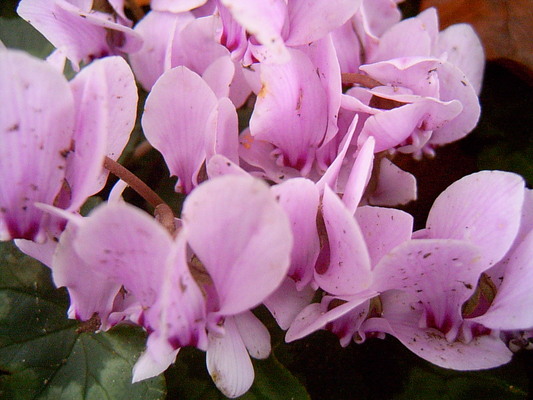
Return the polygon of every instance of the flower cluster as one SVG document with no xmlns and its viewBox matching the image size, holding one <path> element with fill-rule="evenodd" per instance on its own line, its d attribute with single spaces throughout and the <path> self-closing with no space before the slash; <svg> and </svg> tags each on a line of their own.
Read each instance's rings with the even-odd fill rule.
<svg viewBox="0 0 533 400">
<path fill-rule="evenodd" d="M 481 113 L 478 100 L 484 64 L 482 45 L 469 25 L 454 25 L 439 33 L 436 10 L 430 8 L 416 17 L 403 20 L 395 0 L 215 0 L 201 1 L 153 0 L 146 16 L 137 8 L 125 10 L 125 1 L 22 0 L 17 12 L 41 32 L 57 49 L 45 62 L 18 51 L 0 48 L 0 176 L 5 184 L 0 193 L 0 239 L 15 239 L 18 247 L 50 267 L 55 284 L 69 289 L 71 318 L 97 320 L 104 331 L 123 321 L 143 326 L 148 333 L 147 348 L 134 367 L 134 382 L 163 373 L 184 346 L 194 346 L 207 352 L 207 367 L 217 387 L 230 398 L 246 393 L 255 378 L 250 357 L 267 358 L 270 352 L 270 333 L 251 310 L 264 303 L 291 342 L 322 328 L 337 334 L 343 346 L 374 336 L 393 335 L 418 356 L 443 367 L 464 370 L 491 368 L 510 361 L 509 341 L 533 329 L 533 194 L 517 174 L 487 170 L 463 178 L 442 192 L 430 210 L 425 229 L 413 231 L 413 217 L 395 207 L 416 199 L 416 179 L 392 163 L 397 151 L 417 157 L 434 154 L 435 148 L 466 136 L 475 126 Z M 122 192 L 130 181 L 123 175 L 105 202 L 83 218 L 79 209 L 89 197 L 99 192 L 124 149 L 134 125 L 138 100 L 136 80 L 148 93 L 141 121 L 146 140 L 161 153 L 171 174 L 177 177 L 176 191 L 187 196 L 177 219 L 154 193 L 157 219 L 123 201 Z M 67 59 L 78 73 L 69 83 L 60 72 Z M 252 113 L 247 126 L 239 133 L 245 115 L 240 109 Z"/>
</svg>

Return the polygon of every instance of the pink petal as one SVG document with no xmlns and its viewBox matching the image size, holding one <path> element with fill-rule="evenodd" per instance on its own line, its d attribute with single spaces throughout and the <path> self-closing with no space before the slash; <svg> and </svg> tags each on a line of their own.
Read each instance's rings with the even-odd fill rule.
<svg viewBox="0 0 533 400">
<path fill-rule="evenodd" d="M 314 157 L 314 152 L 323 141 L 328 122 L 327 95 L 317 74 L 315 66 L 303 52 L 291 49 L 291 61 L 285 64 L 263 64 L 261 70 L 262 88 L 258 95 L 257 101 L 250 122 L 250 130 L 254 138 L 270 142 L 280 149 L 285 165 L 302 170 L 303 176 L 310 170 Z"/>
<path fill-rule="evenodd" d="M 345 135 L 339 147 L 339 149 L 332 163 L 328 167 L 316 184 L 317 187 L 320 193 L 323 193 L 325 185 L 327 185 L 335 191 L 337 190 L 337 183 L 341 169 L 345 163 L 346 155 L 350 146 L 358 121 L 358 115 L 355 115 L 351 122 Z"/>
<path fill-rule="evenodd" d="M 286 41 L 287 44 L 293 46 L 304 45 L 321 39 L 333 30 L 338 28 L 342 25 L 356 13 L 363 0 L 292 0 L 288 2 L 288 12 L 290 24 L 289 31 L 289 36 Z"/>
<path fill-rule="evenodd" d="M 345 207 L 340 198 L 326 186 L 324 193 L 322 205 L 323 216 L 328 236 L 330 257 L 328 266 L 326 271 L 316 271 L 315 280 L 323 290 L 338 296 L 345 295 L 354 295 L 369 288 L 372 278 L 370 268 L 370 258 L 363 235 L 352 213 Z"/>
<path fill-rule="evenodd" d="M 0 55 L 0 101 L 2 105 L 0 112 L 0 180 L 4 186 L 0 194 L 0 240 L 8 240 L 14 238 L 42 241 L 45 237 L 44 228 L 49 217 L 33 206 L 36 201 L 52 205 L 63 183 L 66 164 L 65 156 L 70 148 L 74 124 L 74 104 L 71 91 L 65 78 L 51 66 L 44 62 L 19 51 L 9 50 L 1 50 Z"/>
<path fill-rule="evenodd" d="M 380 206 L 388 206 L 403 205 L 408 203 L 417 199 L 417 187 L 416 178 L 411 174 L 402 170 L 385 157 L 380 160 L 378 171 L 377 184 L 369 198 L 369 204 Z"/>
<path fill-rule="evenodd" d="M 227 397 L 234 398 L 243 394 L 249 389 L 253 382 L 254 376 L 253 366 L 245 346 L 233 317 L 227 317 L 224 324 L 225 334 L 221 336 L 210 333 L 208 348 L 206 356 L 207 368 L 217 388 Z"/>
<path fill-rule="evenodd" d="M 327 324 L 337 320 L 348 314 L 365 302 L 376 295 L 377 293 L 373 291 L 368 291 L 364 292 L 360 292 L 349 301 L 338 306 L 328 310 L 329 303 L 336 298 L 329 296 L 323 297 L 322 302 L 311 304 L 302 310 L 295 319 L 288 330 L 285 337 L 286 342 L 290 342 L 304 337 L 318 330 L 325 328 Z"/>
<path fill-rule="evenodd" d="M 186 60 L 185 65 L 193 71 L 199 74 L 203 74 L 208 67 L 216 60 L 229 54 L 228 50 L 216 40 L 219 21 L 213 16 L 206 16 L 208 17 L 197 18 L 188 23 L 183 29 L 180 34 L 180 42 L 174 44 L 172 62 L 172 66 L 177 66 L 184 63 L 179 61 L 182 53 Z"/>
<path fill-rule="evenodd" d="M 327 95 L 327 126 L 322 145 L 326 144 L 334 138 L 338 131 L 337 120 L 341 103 L 342 89 L 341 77 L 339 64 L 332 38 L 328 35 L 322 39 L 300 48 L 309 58 L 315 67 L 315 72 L 318 76 Z"/>
<path fill-rule="evenodd" d="M 113 22 L 110 15 L 79 8 L 63 0 L 25 0 L 20 2 L 17 13 L 42 33 L 54 46 L 62 51 L 71 61 L 75 69 L 79 69 L 80 61 L 88 61 L 115 53 L 119 50 L 129 52 L 139 50 L 142 45 L 142 38 L 128 27 Z M 113 35 L 124 43 L 112 44 Z"/>
<path fill-rule="evenodd" d="M 404 57 L 361 66 L 360 69 L 376 80 L 386 85 L 390 85 L 394 87 L 398 86 L 411 89 L 416 94 L 423 96 L 435 97 L 438 98 L 439 94 L 439 84 L 436 66 L 440 64 L 438 59 L 421 57 Z"/>
<path fill-rule="evenodd" d="M 467 240 L 483 249 L 483 258 L 487 269 L 502 258 L 509 249 L 519 229 L 524 193 L 524 181 L 519 175 L 500 171 L 482 171 L 465 177 L 449 186 L 435 201 L 429 213 L 426 226 L 428 238 L 445 238 Z"/>
<path fill-rule="evenodd" d="M 238 175 L 245 177 L 252 177 L 248 173 L 241 168 L 223 155 L 219 154 L 215 154 L 214 156 L 210 158 L 207 164 L 207 174 L 210 179 L 228 174 Z"/>
<path fill-rule="evenodd" d="M 145 90 L 150 91 L 157 80 L 164 72 L 172 67 L 185 64 L 186 57 L 181 48 L 182 42 L 181 30 L 195 17 L 190 13 L 182 13 L 176 14 L 156 11 L 152 11 L 139 21 L 134 30 L 143 37 L 143 46 L 139 51 L 129 55 L 130 64 L 135 73 L 136 78 L 141 84 Z"/>
<path fill-rule="evenodd" d="M 183 207 L 182 218 L 188 232 L 188 241 L 192 249 L 206 268 L 213 281 L 218 297 L 220 315 L 232 315 L 249 309 L 260 303 L 282 283 L 290 264 L 290 254 L 292 247 L 292 233 L 287 216 L 266 185 L 261 181 L 240 176 L 226 175 L 203 183 L 188 196 Z M 262 276 L 259 281 L 256 276 Z"/>
<path fill-rule="evenodd" d="M 480 114 L 480 107 L 475 88 L 471 84 L 462 71 L 452 64 L 448 62 L 438 66 L 438 72 L 440 88 L 440 100 L 445 101 L 451 101 L 456 100 L 460 101 L 463 107 L 462 112 L 457 116 L 441 127 L 435 130 L 430 141 L 431 144 L 438 145 L 449 143 L 462 138 L 472 131 L 477 124 Z"/>
<path fill-rule="evenodd" d="M 345 186 L 342 200 L 348 210 L 353 214 L 360 202 L 371 175 L 373 166 L 375 142 L 374 137 L 368 137 L 365 141 L 358 149 L 358 153 Z"/>
<path fill-rule="evenodd" d="M 439 128 L 460 113 L 462 108 L 458 101 L 441 102 L 432 98 L 421 98 L 414 103 L 405 105 L 370 116 L 365 122 L 362 132 L 358 140 L 360 142 L 369 136 L 373 136 L 376 140 L 376 147 L 374 151 L 377 153 L 399 145 L 407 139 L 419 127 L 425 131 L 429 131 Z"/>
<path fill-rule="evenodd" d="M 413 217 L 403 211 L 391 208 L 386 208 L 365 206 L 357 208 L 355 212 L 355 216 L 365 239 L 370 256 L 372 266 L 374 266 L 388 253 L 395 247 L 410 239 L 411 237 L 413 225 Z"/>
<path fill-rule="evenodd" d="M 290 278 L 286 278 L 276 291 L 269 296 L 263 303 L 269 310 L 282 330 L 287 330 L 298 314 L 308 305 L 309 305 L 316 291 L 309 286 L 308 286 L 299 291 L 296 288 L 295 282 Z"/>
<path fill-rule="evenodd" d="M 206 155 L 205 149 L 207 137 L 215 134 L 214 113 L 218 102 L 214 94 L 205 81 L 196 74 L 185 67 L 177 67 L 166 72 L 155 84 L 146 101 L 142 121 L 143 130 L 150 143 L 163 154 L 171 174 L 177 176 L 179 180 L 176 189 L 188 193 L 197 183 L 197 175 Z"/>
<path fill-rule="evenodd" d="M 57 287 L 67 287 L 70 296 L 69 318 L 78 319 L 85 321 L 90 319 L 96 312 L 102 321 L 102 325 L 107 325 L 108 316 L 113 310 L 113 305 L 121 287 L 120 283 L 110 280 L 104 275 L 95 272 L 90 264 L 78 255 L 73 245 L 77 239 L 78 227 L 73 224 L 69 224 L 61 236 L 58 246 L 52 259 L 53 275 L 54 282 Z"/>
<path fill-rule="evenodd" d="M 486 268 L 478 248 L 468 242 L 448 239 L 420 239 L 405 242 L 384 256 L 374 270 L 374 287 L 378 290 L 383 291 L 391 289 L 398 289 L 408 292 L 420 300 L 425 310 L 425 323 L 431 328 L 436 328 L 446 334 L 449 339 L 455 339 L 462 321 L 461 306 L 474 292 L 480 275 Z"/>
<path fill-rule="evenodd" d="M 228 97 L 232 80 L 235 72 L 235 67 L 228 54 L 217 59 L 206 68 L 202 75 L 202 77 L 211 88 L 215 94 L 217 98 Z"/>
<path fill-rule="evenodd" d="M 313 182 L 304 178 L 295 178 L 272 187 L 272 191 L 281 206 L 284 210 L 290 220 L 293 237 L 298 239 L 298 244 L 293 247 L 291 255 L 291 266 L 288 272 L 288 276 L 292 278 L 296 283 L 297 290 L 301 290 L 304 287 L 312 280 L 315 264 L 320 250 L 320 246 L 316 222 L 316 216 L 318 211 L 319 199 L 319 193 Z"/>
<path fill-rule="evenodd" d="M 150 332 L 148 346 L 153 354 L 157 354 L 160 350 L 163 357 L 168 350 L 168 345 L 175 349 L 187 346 L 194 346 L 204 350 L 207 348 L 206 318 L 206 301 L 200 288 L 191 274 L 186 257 L 186 235 L 182 233 L 177 236 L 175 244 L 162 272 L 163 277 L 161 287 L 157 289 L 157 298 L 154 304 L 145 312 L 143 324 Z"/>
<path fill-rule="evenodd" d="M 286 16 L 286 3 L 282 0 L 221 0 L 221 2 L 229 11 L 235 20 L 239 22 L 251 35 L 254 35 L 258 42 L 266 47 L 270 56 L 267 60 L 281 63 L 289 60 L 290 56 L 285 46 L 281 35 Z"/>
<path fill-rule="evenodd" d="M 414 299 L 404 293 L 394 291 L 382 295 L 383 317 L 386 321 L 381 320 L 381 324 L 373 319 L 364 322 L 368 332 L 373 325 L 377 325 L 386 332 L 395 336 L 410 350 L 419 356 L 436 365 L 446 368 L 461 370 L 475 370 L 491 368 L 507 363 L 511 360 L 512 354 L 505 344 L 498 338 L 490 336 L 479 336 L 467 344 L 459 341 L 448 342 L 442 332 L 432 329 L 423 329 L 418 327 L 418 321 L 420 317 L 420 311 L 413 311 L 412 307 Z"/>
<path fill-rule="evenodd" d="M 172 248 L 172 237 L 164 228 L 145 212 L 125 203 L 108 203 L 95 209 L 80 227 L 74 244 L 75 252 L 90 266 L 92 271 L 106 277 L 106 279 L 122 284 L 128 291 L 132 293 L 143 306 L 148 307 L 152 306 L 156 300 L 164 279 L 165 266 Z"/>
<path fill-rule="evenodd" d="M 270 354 L 271 348 L 269 331 L 263 324 L 251 311 L 248 311 L 234 316 L 234 321 L 245 346 L 251 357 L 258 359 L 266 359 Z"/>
<path fill-rule="evenodd" d="M 487 312 L 483 316 L 471 319 L 492 329 L 508 330 L 523 329 L 529 329 L 533 327 L 533 293 L 532 289 L 533 275 L 533 230 L 529 233 L 512 253 L 507 265 L 502 283 L 499 288 L 494 300 Z"/>
<path fill-rule="evenodd" d="M 207 0 L 178 0 L 180 1 L 172 0 L 152 0 L 150 5 L 153 10 L 162 11 L 166 11 L 174 13 L 178 13 L 191 10 L 195 8 L 199 7 L 205 4 Z"/>
<path fill-rule="evenodd" d="M 214 154 L 221 154 L 236 164 L 240 163 L 239 162 L 238 150 L 239 146 L 238 117 L 235 107 L 229 98 L 223 97 L 218 100 L 216 135 L 208 135 L 206 146 L 206 156 L 209 160 Z"/>
<path fill-rule="evenodd" d="M 454 24 L 443 31 L 439 33 L 438 42 L 435 50 L 437 58 L 446 53 L 447 57 L 447 61 L 454 65 L 464 73 L 473 87 L 477 96 L 480 93 L 483 75 L 485 60 L 484 50 L 479 38 L 471 26 L 467 24 Z"/>
<path fill-rule="evenodd" d="M 69 210 L 78 210 L 88 197 L 100 191 L 105 184 L 109 172 L 103 169 L 103 163 L 105 155 L 116 161 L 128 141 L 135 122 L 138 96 L 134 77 L 127 63 L 120 57 L 107 57 L 92 63 L 81 71 L 70 83 L 76 106 L 76 124 L 74 137 L 74 150 L 68 155 L 66 177 L 72 195 Z"/>
<path fill-rule="evenodd" d="M 432 35 L 438 31 L 438 23 L 435 17 L 435 26 L 429 25 L 420 17 L 411 18 L 404 20 L 394 25 L 381 36 L 378 49 L 367 62 L 374 62 L 388 60 L 395 58 L 417 56 L 430 56 L 432 45 Z"/>
</svg>

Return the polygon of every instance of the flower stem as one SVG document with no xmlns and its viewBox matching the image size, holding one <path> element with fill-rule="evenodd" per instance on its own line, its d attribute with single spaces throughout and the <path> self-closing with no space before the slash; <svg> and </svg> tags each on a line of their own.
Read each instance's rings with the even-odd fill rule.
<svg viewBox="0 0 533 400">
<path fill-rule="evenodd" d="M 155 209 L 154 213 L 159 222 L 172 234 L 175 232 L 174 215 L 170 207 L 165 203 L 163 199 L 152 190 L 146 184 L 130 171 L 117 162 L 106 156 L 104 162 L 104 167 L 116 176 L 123 180 Z"/>
<path fill-rule="evenodd" d="M 378 86 L 385 86 L 380 82 L 373 79 L 368 76 L 356 73 L 341 73 L 342 84 L 358 84 L 362 86 L 370 89 L 374 88 Z"/>
</svg>

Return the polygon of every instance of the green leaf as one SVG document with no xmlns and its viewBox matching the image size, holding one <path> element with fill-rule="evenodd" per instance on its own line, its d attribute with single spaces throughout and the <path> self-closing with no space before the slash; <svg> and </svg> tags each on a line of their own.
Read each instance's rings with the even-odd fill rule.
<svg viewBox="0 0 533 400">
<path fill-rule="evenodd" d="M 83 329 L 85 325 L 67 319 L 68 296 L 65 291 L 54 289 L 48 270 L 35 260 L 23 255 L 10 243 L 0 243 L 0 398 L 19 400 L 33 399 L 74 400 L 104 399 L 153 400 L 166 398 L 163 376 L 131 385 L 132 368 L 144 346 L 145 336 L 140 329 L 123 326 L 104 333 L 90 333 Z"/>
<path fill-rule="evenodd" d="M 215 386 L 207 372 L 204 353 L 196 349 L 190 348 L 185 348 L 180 351 L 175 364 L 166 372 L 169 394 L 168 399 L 207 400 L 227 399 Z M 309 396 L 301 383 L 272 355 L 266 360 L 253 360 L 255 375 L 254 383 L 248 392 L 242 396 L 238 397 L 239 400 L 310 400 Z"/>
<path fill-rule="evenodd" d="M 407 385 L 404 392 L 395 398 L 398 400 L 430 400 L 434 399 L 453 400 L 469 399 L 473 400 L 492 399 L 527 399 L 527 392 L 520 387 L 509 383 L 501 373 L 500 368 L 494 371 L 463 372 L 445 370 L 434 367 L 413 367 L 410 372 Z"/>
<path fill-rule="evenodd" d="M 9 19 L 9 18 L 0 17 L 0 39 L 6 47 L 20 49 L 40 58 L 46 58 L 55 48 L 34 28 L 28 23 L 20 18 Z"/>
</svg>

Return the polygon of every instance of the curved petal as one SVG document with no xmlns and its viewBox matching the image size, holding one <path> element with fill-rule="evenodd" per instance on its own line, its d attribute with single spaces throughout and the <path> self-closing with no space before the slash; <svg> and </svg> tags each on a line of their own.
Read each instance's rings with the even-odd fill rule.
<svg viewBox="0 0 533 400">
<path fill-rule="evenodd" d="M 315 281 L 326 291 L 335 295 L 354 295 L 369 288 L 372 281 L 370 258 L 362 232 L 353 215 L 344 205 L 339 197 L 326 186 L 324 193 L 322 205 L 323 217 L 327 231 L 330 256 L 327 271 L 315 271 Z"/>
<path fill-rule="evenodd" d="M 192 192 L 187 198 L 183 206 L 182 219 L 188 233 L 188 242 L 194 252 L 206 268 L 214 283 L 218 296 L 219 314 L 224 315 L 237 314 L 259 304 L 280 285 L 290 265 L 290 253 L 292 249 L 292 233 L 287 216 L 266 185 L 262 181 L 234 175 L 227 175 L 206 181 Z"/>
<path fill-rule="evenodd" d="M 215 127 L 214 112 L 218 103 L 216 97 L 205 81 L 195 73 L 182 66 L 168 71 L 161 76 L 154 86 L 146 101 L 142 121 L 143 130 L 150 143 L 163 154 L 171 174 L 178 177 L 177 189 L 186 193 L 190 192 L 197 183 L 197 174 L 206 156 L 205 146 L 208 135 L 215 136 Z"/>
<path fill-rule="evenodd" d="M 524 196 L 524 181 L 519 175 L 500 171 L 482 171 L 462 178 L 451 185 L 437 197 L 429 213 L 426 226 L 427 238 L 445 238 L 467 240 L 483 249 L 482 253 L 487 269 L 501 259 L 511 246 L 520 226 L 521 212 Z"/>
<path fill-rule="evenodd" d="M 109 172 L 103 168 L 104 156 L 117 160 L 128 141 L 135 122 L 138 96 L 134 77 L 128 65 L 123 58 L 116 56 L 97 60 L 82 70 L 70 83 L 76 107 L 76 124 L 74 137 L 74 150 L 68 154 L 66 177 L 71 193 L 71 199 L 68 209 L 73 211 L 78 210 L 88 197 L 100 191 L 105 184 Z"/>
<path fill-rule="evenodd" d="M 483 76 L 485 57 L 482 43 L 470 24 L 454 24 L 439 33 L 438 42 L 434 52 L 437 52 L 436 56 L 441 57 L 442 53 L 446 53 L 447 61 L 459 68 L 466 76 L 474 88 L 477 95 L 480 93 Z"/>
<path fill-rule="evenodd" d="M 34 206 L 35 201 L 52 205 L 63 184 L 66 164 L 65 158 L 70 148 L 74 125 L 74 103 L 71 91 L 65 78 L 45 62 L 18 51 L 3 49 L 0 53 L 0 102 L 2 106 L 0 110 L 0 180 L 3 184 L 3 188 L 0 192 L 0 240 L 19 238 L 41 241 L 45 238 L 43 230 L 48 216 Z"/>
<path fill-rule="evenodd" d="M 234 398 L 243 394 L 249 389 L 253 382 L 254 376 L 253 366 L 245 346 L 233 317 L 230 317 L 225 320 L 224 326 L 225 330 L 225 334 L 221 336 L 209 333 L 209 342 L 206 357 L 207 368 L 217 388 L 227 397 Z"/>
<path fill-rule="evenodd" d="M 329 304 L 337 298 L 325 295 L 321 303 L 314 303 L 309 305 L 300 312 L 294 320 L 287 332 L 285 338 L 286 342 L 290 342 L 304 337 L 318 330 L 325 328 L 327 324 L 336 320 L 348 314 L 358 307 L 366 301 L 377 295 L 373 290 L 360 293 L 349 301 L 342 304 L 329 310 L 328 309 Z"/>
<path fill-rule="evenodd" d="M 182 230 L 178 236 L 162 272 L 161 286 L 157 291 L 157 297 L 155 302 L 144 314 L 143 325 L 151 332 L 148 346 L 153 356 L 160 355 L 163 359 L 168 350 L 168 345 L 175 349 L 187 346 L 194 346 L 204 350 L 207 348 L 206 318 L 206 303 L 201 290 L 190 272 L 186 257 L 186 233 Z"/>
<path fill-rule="evenodd" d="M 463 107 L 460 114 L 441 127 L 435 130 L 430 141 L 431 144 L 439 145 L 448 143 L 462 138 L 472 131 L 478 123 L 480 112 L 479 100 L 474 88 L 461 70 L 447 61 L 441 64 L 437 67 L 440 90 L 440 99 L 443 101 L 460 101 Z"/>
</svg>

